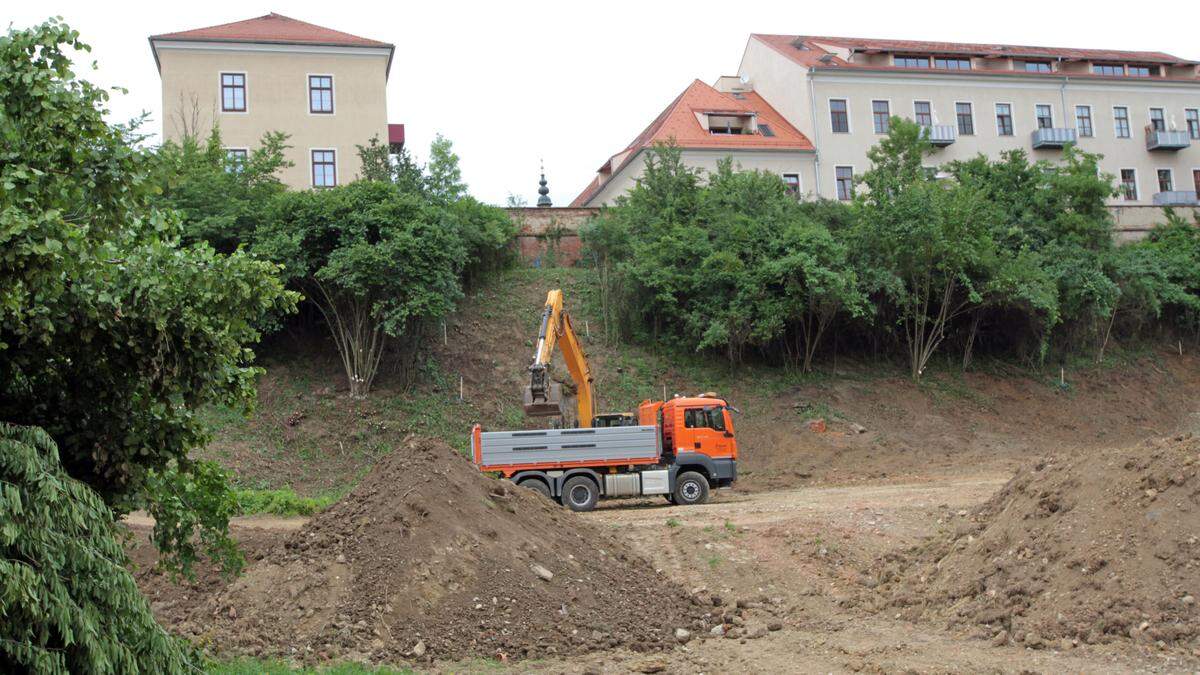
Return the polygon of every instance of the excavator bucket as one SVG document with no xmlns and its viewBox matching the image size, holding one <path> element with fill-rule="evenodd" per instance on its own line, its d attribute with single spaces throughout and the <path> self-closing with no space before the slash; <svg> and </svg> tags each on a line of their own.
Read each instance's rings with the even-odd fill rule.
<svg viewBox="0 0 1200 675">
<path fill-rule="evenodd" d="M 561 384 L 551 383 L 543 392 L 545 396 L 535 396 L 533 388 L 529 386 L 525 387 L 523 395 L 523 405 L 526 416 L 536 417 L 560 416 L 564 414 Z"/>
</svg>

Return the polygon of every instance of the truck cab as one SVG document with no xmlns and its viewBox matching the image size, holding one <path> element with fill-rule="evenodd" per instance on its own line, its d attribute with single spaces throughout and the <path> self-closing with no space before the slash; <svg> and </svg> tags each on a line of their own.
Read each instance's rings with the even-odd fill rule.
<svg viewBox="0 0 1200 675">
<path fill-rule="evenodd" d="M 662 402 L 644 401 L 639 407 L 639 422 L 644 425 L 657 425 L 661 430 L 664 461 L 672 465 L 680 472 L 699 471 L 708 476 L 715 487 L 729 487 L 736 479 L 736 464 L 738 449 L 730 407 L 726 401 L 708 393 L 694 397 L 678 397 Z"/>
</svg>

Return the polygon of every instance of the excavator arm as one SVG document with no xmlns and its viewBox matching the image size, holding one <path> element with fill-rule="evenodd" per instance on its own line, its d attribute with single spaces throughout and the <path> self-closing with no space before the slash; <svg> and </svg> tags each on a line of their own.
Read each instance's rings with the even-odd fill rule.
<svg viewBox="0 0 1200 675">
<path fill-rule="evenodd" d="M 552 382 L 550 376 L 551 360 L 556 344 L 561 351 L 568 370 L 577 390 L 578 426 L 585 428 L 592 427 L 594 414 L 592 379 L 589 366 L 571 322 L 570 317 L 563 307 L 563 293 L 557 289 L 549 291 L 544 308 L 532 362 L 529 367 L 530 381 L 524 392 L 524 411 L 529 416 L 557 416 L 563 414 L 561 385 Z"/>
</svg>

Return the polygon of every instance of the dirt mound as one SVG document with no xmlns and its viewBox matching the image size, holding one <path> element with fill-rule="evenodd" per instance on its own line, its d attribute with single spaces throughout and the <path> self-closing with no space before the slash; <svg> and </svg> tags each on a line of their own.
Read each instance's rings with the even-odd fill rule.
<svg viewBox="0 0 1200 675">
<path fill-rule="evenodd" d="M 702 611 L 679 586 L 663 577 L 617 538 L 533 493 L 480 474 L 469 462 L 440 441 L 412 440 L 381 461 L 349 496 L 316 517 L 249 568 L 243 577 L 196 609 L 185 629 L 223 651 L 275 654 L 301 659 L 356 658 L 390 662 L 401 658 L 524 657 L 577 653 L 619 645 L 641 651 L 672 645 L 676 628 L 699 630 Z"/>
<path fill-rule="evenodd" d="M 943 620 L 953 625 L 974 625 L 998 644 L 1011 641 L 1037 647 L 1054 640 L 1053 646 L 1065 646 L 1064 640 L 1097 643 L 1130 638 L 1138 642 L 1200 646 L 1200 613 L 1195 602 L 1200 590 L 1200 440 L 1188 435 L 1127 448 L 1078 454 L 1039 462 L 1019 471 L 1003 489 L 972 513 L 962 511 L 942 533 L 924 546 L 886 559 L 874 576 L 881 582 L 874 600 L 881 606 L 902 607 L 909 618 Z"/>
</svg>

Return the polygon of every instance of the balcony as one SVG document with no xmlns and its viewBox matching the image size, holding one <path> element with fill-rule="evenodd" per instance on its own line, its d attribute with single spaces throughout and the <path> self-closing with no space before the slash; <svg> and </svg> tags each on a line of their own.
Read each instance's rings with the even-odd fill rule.
<svg viewBox="0 0 1200 675">
<path fill-rule="evenodd" d="M 1032 149 L 1062 149 L 1066 144 L 1076 142 L 1077 138 L 1075 129 L 1069 128 L 1038 128 L 1031 135 Z"/>
<path fill-rule="evenodd" d="M 921 128 L 923 137 L 927 139 L 933 146 L 940 147 L 944 147 L 952 144 L 956 141 L 957 135 L 957 128 L 953 125 L 922 125 Z"/>
<path fill-rule="evenodd" d="M 1162 150 L 1175 151 L 1189 147 L 1190 141 L 1189 136 L 1187 131 L 1178 131 L 1158 130 L 1148 125 L 1145 130 L 1146 144 L 1147 150 L 1153 151 Z"/>
<path fill-rule="evenodd" d="M 1157 206 L 1200 206 L 1200 200 L 1196 191 L 1166 191 L 1153 194 L 1153 204 Z"/>
</svg>

